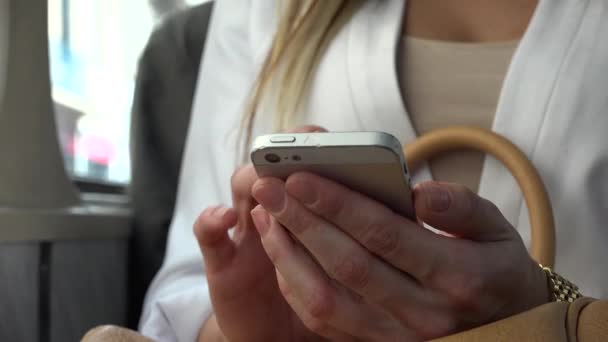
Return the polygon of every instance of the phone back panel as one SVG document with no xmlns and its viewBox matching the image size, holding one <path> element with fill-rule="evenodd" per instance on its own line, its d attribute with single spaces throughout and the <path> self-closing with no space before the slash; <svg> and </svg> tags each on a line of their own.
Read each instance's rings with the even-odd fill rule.
<svg viewBox="0 0 608 342">
<path fill-rule="evenodd" d="M 310 172 L 337 182 L 355 191 L 377 200 L 401 215 L 411 218 L 415 218 L 413 207 L 409 176 L 402 156 L 393 150 L 380 146 L 369 146 L 315 147 L 297 146 L 291 147 L 281 146 L 255 149 L 251 155 L 252 161 L 259 177 L 273 177 L 284 179 L 297 172 Z M 279 161 L 269 162 L 266 158 L 270 153 L 279 157 Z"/>
</svg>

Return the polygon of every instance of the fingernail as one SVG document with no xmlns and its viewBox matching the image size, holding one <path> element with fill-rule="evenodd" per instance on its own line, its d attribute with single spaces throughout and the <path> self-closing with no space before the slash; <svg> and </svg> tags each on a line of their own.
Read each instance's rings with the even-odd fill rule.
<svg viewBox="0 0 608 342">
<path fill-rule="evenodd" d="M 439 212 L 443 212 L 449 209 L 451 202 L 451 198 L 449 193 L 445 187 L 435 183 L 431 184 L 425 184 L 424 189 L 427 199 L 427 205 L 432 211 Z"/>
<path fill-rule="evenodd" d="M 317 196 L 316 192 L 314 188 L 310 182 L 299 179 L 292 182 L 288 182 L 289 186 L 288 185 L 289 193 L 301 202 L 306 205 L 310 205 L 314 204 L 317 200 Z"/>
<path fill-rule="evenodd" d="M 264 181 L 261 185 L 254 186 L 253 193 L 254 197 L 257 201 L 260 204 L 267 210 L 272 213 L 280 212 L 283 208 L 286 197 L 284 187 L 280 184 L 273 182 Z"/>
<path fill-rule="evenodd" d="M 257 205 L 251 212 L 252 219 L 257 230 L 261 236 L 264 236 L 268 230 L 270 225 L 270 218 L 268 213 L 261 205 Z"/>
</svg>

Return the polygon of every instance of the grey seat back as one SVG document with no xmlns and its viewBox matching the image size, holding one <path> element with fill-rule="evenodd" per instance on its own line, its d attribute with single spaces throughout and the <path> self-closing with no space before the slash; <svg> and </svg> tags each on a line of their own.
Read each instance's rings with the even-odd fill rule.
<svg viewBox="0 0 608 342">
<path fill-rule="evenodd" d="M 213 6 L 212 1 L 169 16 L 151 35 L 140 60 L 132 112 L 131 152 L 132 158 L 132 178 L 129 190 L 134 216 L 134 232 L 131 244 L 130 263 L 129 326 L 135 327 L 139 318 L 142 303 L 147 287 L 162 263 L 164 257 L 167 235 L 173 212 L 183 151 L 190 118 L 191 108 L 198 75 L 199 67 L 209 21 Z"/>
</svg>

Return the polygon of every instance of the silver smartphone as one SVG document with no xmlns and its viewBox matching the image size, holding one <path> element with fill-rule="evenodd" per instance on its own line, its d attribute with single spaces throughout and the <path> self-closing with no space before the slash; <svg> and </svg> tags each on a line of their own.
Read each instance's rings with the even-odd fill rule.
<svg viewBox="0 0 608 342">
<path fill-rule="evenodd" d="M 414 219 L 410 178 L 399 140 L 388 133 L 376 132 L 334 132 L 330 133 L 310 133 L 274 134 L 259 136 L 254 141 L 251 153 L 251 160 L 259 177 L 275 177 L 283 179 L 296 172 L 310 172 L 340 183 L 353 190 L 366 195 L 386 205 L 399 214 Z"/>
</svg>

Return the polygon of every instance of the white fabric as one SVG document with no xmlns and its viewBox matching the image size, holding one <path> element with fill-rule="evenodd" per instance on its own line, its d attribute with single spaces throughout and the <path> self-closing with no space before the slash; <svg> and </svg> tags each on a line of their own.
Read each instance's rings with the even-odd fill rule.
<svg viewBox="0 0 608 342">
<path fill-rule="evenodd" d="M 403 94 L 410 120 L 417 134 L 424 134 L 438 129 L 456 125 L 468 125 L 490 130 L 495 117 L 497 105 L 504 80 L 514 52 L 519 45 L 519 41 L 470 43 L 441 41 L 416 38 L 407 36 L 401 41 L 399 62 L 399 78 L 402 89 L 407 89 Z M 456 153 L 444 155 L 429 162 L 430 170 L 434 178 L 441 181 L 460 183 L 477 193 L 485 155 L 482 151 L 460 151 Z"/>
<path fill-rule="evenodd" d="M 601 0 L 541 0 L 530 25 L 511 63 L 500 98 L 493 129 L 509 138 L 523 150 L 535 164 L 545 181 L 554 206 L 557 226 L 557 271 L 577 282 L 586 295 L 608 298 L 608 272 L 604 264 L 608 257 L 608 144 L 605 137 L 608 126 L 608 43 L 608 2 Z M 179 193 L 164 265 L 148 291 L 141 323 L 141 332 L 162 341 L 194 341 L 202 323 L 211 310 L 200 253 L 191 230 L 192 223 L 204 207 L 219 203 L 230 203 L 230 177 L 237 161 L 236 132 L 246 96 L 268 48 L 276 21 L 273 0 L 218 0 L 212 20 L 211 31 L 204 56 L 184 159 Z M 399 90 L 396 58 L 404 0 L 368 0 L 354 18 L 337 36 L 322 60 L 312 88 L 310 100 L 300 118 L 300 123 L 315 123 L 333 130 L 377 130 L 390 132 L 405 143 L 416 138 Z M 528 216 L 521 193 L 511 175 L 494 159 L 486 158 L 479 191 L 481 195 L 493 201 L 529 244 Z M 268 132 L 271 126 L 266 112 L 255 124 L 254 135 Z M 415 181 L 430 179 L 429 171 L 425 169 L 415 177 Z"/>
</svg>

